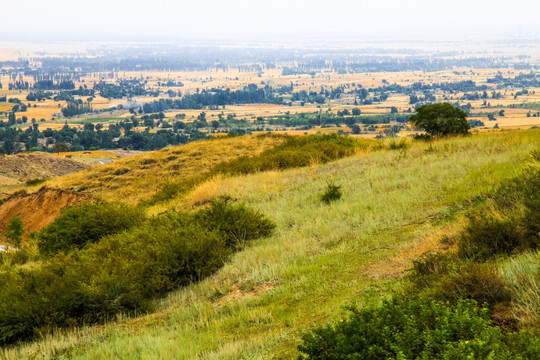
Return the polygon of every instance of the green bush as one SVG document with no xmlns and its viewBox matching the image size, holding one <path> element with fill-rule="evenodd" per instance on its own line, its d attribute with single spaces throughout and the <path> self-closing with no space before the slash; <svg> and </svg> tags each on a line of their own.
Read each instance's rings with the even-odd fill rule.
<svg viewBox="0 0 540 360">
<path fill-rule="evenodd" d="M 495 190 L 484 206 L 474 211 L 470 217 L 470 222 L 458 238 L 458 252 L 461 257 L 485 261 L 495 256 L 510 254 L 536 249 L 540 247 L 540 167 L 534 162 L 514 178 L 505 182 Z"/>
<path fill-rule="evenodd" d="M 243 174 L 254 173 L 259 171 L 278 170 L 290 168 L 307 166 L 313 163 L 324 163 L 354 154 L 356 148 L 364 145 L 355 139 L 339 135 L 333 134 L 330 135 L 316 135 L 288 137 L 285 142 L 270 149 L 264 151 L 260 154 L 255 156 L 245 156 L 226 162 L 217 165 L 214 170 L 215 172 L 229 174 Z"/>
<path fill-rule="evenodd" d="M 513 216 L 509 217 L 484 210 L 472 216 L 469 223 L 462 232 L 458 239 L 458 254 L 462 257 L 481 260 L 486 260 L 497 255 L 510 254 L 522 246 L 523 238 L 519 228 L 519 220 Z"/>
<path fill-rule="evenodd" d="M 480 304 L 486 304 L 492 310 L 503 311 L 503 309 L 509 306 L 511 299 L 511 294 L 508 286 L 495 267 L 485 264 L 479 264 L 468 262 L 463 264 L 439 279 L 434 287 L 434 292 L 433 297 L 443 300 L 448 300 L 455 303 L 462 299 L 471 299 Z"/>
<path fill-rule="evenodd" d="M 411 298 L 394 298 L 377 307 L 362 309 L 353 308 L 350 316 L 334 325 L 316 329 L 303 336 L 303 342 L 298 348 L 302 354 L 299 359 L 321 360 L 340 359 L 367 359 L 365 360 L 390 359 L 410 360 L 417 359 L 506 359 L 521 360 L 537 358 L 540 354 L 540 340 L 527 332 L 503 334 L 500 329 L 491 325 L 487 308 L 479 308 L 474 301 L 460 301 L 454 305 L 434 301 Z"/>
<path fill-rule="evenodd" d="M 340 199 L 342 195 L 341 188 L 341 187 L 331 183 L 329 183 L 325 191 L 320 197 L 322 202 L 329 204 L 334 201 L 336 201 Z"/>
<path fill-rule="evenodd" d="M 421 255 L 418 259 L 412 261 L 412 267 L 409 271 L 408 279 L 416 286 L 414 291 L 418 291 L 427 287 L 431 286 L 433 282 L 445 275 L 452 270 L 459 266 L 453 257 L 453 255 L 448 253 L 429 253 Z"/>
<path fill-rule="evenodd" d="M 233 205 L 224 200 L 218 200 L 206 209 L 193 213 L 167 213 L 148 220 L 129 230 L 103 237 L 98 242 L 89 242 L 82 248 L 49 256 L 39 266 L 24 268 L 8 268 L 0 273 L 0 346 L 31 338 L 55 328 L 102 322 L 112 318 L 118 313 L 135 314 L 152 309 L 154 299 L 174 289 L 205 278 L 220 269 L 240 243 L 270 234 L 275 225 L 259 213 L 251 210 L 240 204 Z"/>
<path fill-rule="evenodd" d="M 25 186 L 35 186 L 43 183 L 48 179 L 42 179 L 37 178 L 33 179 L 30 179 L 25 182 Z"/>
<path fill-rule="evenodd" d="M 218 199 L 211 204 L 208 208 L 201 210 L 194 214 L 194 218 L 202 227 L 218 231 L 225 241 L 228 246 L 235 249 L 244 246 L 248 241 L 263 237 L 269 236 L 276 226 L 274 223 L 267 219 L 259 212 L 247 208 L 242 204 L 233 205 L 226 199 Z"/>
<path fill-rule="evenodd" d="M 22 220 L 18 217 L 13 217 L 10 221 L 8 227 L 8 231 L 4 233 L 6 240 L 9 244 L 15 248 L 20 249 L 22 245 L 22 237 L 25 231 L 24 229 Z"/>
<path fill-rule="evenodd" d="M 435 254 L 431 255 L 425 255 L 413 262 L 413 266 L 408 277 L 411 282 L 410 294 L 455 303 L 464 299 L 474 300 L 478 303 L 487 305 L 495 316 L 505 321 L 509 321 L 508 310 L 512 299 L 509 287 L 495 267 L 489 264 L 478 264 L 470 261 L 462 262 L 452 254 Z"/>
<path fill-rule="evenodd" d="M 90 243 L 96 242 L 105 236 L 121 232 L 133 227 L 143 221 L 143 214 L 139 210 L 120 204 L 98 203 L 85 203 L 85 204 L 67 209 L 62 211 L 60 216 L 52 223 L 43 229 L 38 234 L 38 246 L 41 253 L 45 255 L 49 255 L 57 253 L 61 251 L 69 251 L 75 249 L 79 249 Z"/>
</svg>

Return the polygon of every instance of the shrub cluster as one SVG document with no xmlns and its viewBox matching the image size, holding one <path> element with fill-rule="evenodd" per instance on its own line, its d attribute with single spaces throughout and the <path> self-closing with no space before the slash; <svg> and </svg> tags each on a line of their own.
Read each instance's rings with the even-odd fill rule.
<svg viewBox="0 0 540 360">
<path fill-rule="evenodd" d="M 107 227 L 97 241 L 91 241 L 81 248 L 76 247 L 68 253 L 62 252 L 49 256 L 38 266 L 27 268 L 12 268 L 0 272 L 0 344 L 7 344 L 31 338 L 55 328 L 102 322 L 121 312 L 129 314 L 147 311 L 152 308 L 153 300 L 171 290 L 205 278 L 219 269 L 239 245 L 260 237 L 269 235 L 275 225 L 259 213 L 240 205 L 234 205 L 224 200 L 218 200 L 205 209 L 194 213 L 182 213 L 170 212 L 148 220 L 126 231 L 112 234 Z M 79 233 L 89 225 L 77 217 L 77 221 L 71 222 L 72 231 Z"/>
<path fill-rule="evenodd" d="M 373 360 L 400 359 L 404 360 L 423 359 L 530 359 L 537 358 L 540 353 L 540 340 L 526 332 L 503 334 L 500 328 L 493 326 L 489 319 L 488 309 L 478 307 L 476 302 L 461 300 L 454 305 L 429 299 L 407 298 L 394 298 L 377 307 L 362 309 L 353 308 L 350 316 L 335 325 L 317 329 L 303 336 L 303 342 L 298 348 L 303 354 L 298 359 L 322 360 L 337 359 L 365 359 Z"/>
<path fill-rule="evenodd" d="M 540 247 L 540 168 L 534 164 L 520 175 L 502 185 L 488 201 L 486 205 L 471 214 L 470 222 L 461 235 L 458 241 L 458 252 L 461 257 L 476 260 L 484 261 L 494 256 L 507 255 L 531 249 L 536 249 Z"/>
<path fill-rule="evenodd" d="M 414 262 L 410 274 L 411 285 L 410 293 L 455 303 L 461 299 L 473 299 L 481 304 L 485 304 L 490 308 L 492 319 L 502 326 L 512 328 L 516 326 L 516 319 L 512 307 L 514 301 L 512 287 L 495 266 L 493 260 L 503 256 L 513 255 L 524 251 L 537 249 L 540 244 L 540 219 L 538 215 L 540 208 L 538 200 L 540 191 L 540 173 L 535 162 L 518 176 L 506 182 L 496 189 L 484 205 L 473 210 L 468 224 L 457 237 L 457 252 L 424 255 Z"/>
<path fill-rule="evenodd" d="M 227 246 L 236 249 L 243 247 L 249 240 L 268 236 L 275 227 L 274 223 L 264 217 L 260 212 L 256 212 L 249 209 L 243 204 L 231 204 L 225 197 L 214 201 L 210 207 L 201 210 L 193 215 L 195 222 L 205 224 L 205 226 L 218 232 L 224 240 Z"/>
<path fill-rule="evenodd" d="M 518 176 L 496 189 L 483 205 L 472 212 L 469 223 L 457 237 L 457 251 L 424 255 L 414 262 L 409 276 L 410 284 L 405 296 L 383 303 L 381 307 L 362 310 L 354 309 L 349 319 L 334 326 L 319 328 L 304 336 L 304 343 L 298 347 L 303 354 L 300 359 L 525 359 L 540 358 L 540 342 L 537 336 L 524 332 L 509 332 L 517 329 L 516 308 L 529 321 L 536 319 L 538 299 L 538 266 L 529 266 L 527 271 L 521 267 L 506 272 L 504 278 L 492 260 L 526 251 L 540 248 L 540 171 L 538 164 L 540 157 L 536 151 L 533 155 L 533 162 Z M 532 254 L 529 259 L 537 259 Z"/>
<path fill-rule="evenodd" d="M 105 236 L 115 234 L 131 228 L 143 221 L 143 216 L 141 212 L 136 209 L 120 204 L 98 203 L 86 203 L 80 206 L 70 208 L 62 211 L 61 215 L 51 224 L 40 231 L 38 235 L 38 246 L 41 253 L 47 255 L 55 254 L 61 251 L 67 251 L 81 248 L 90 243 L 96 242 Z"/>
<path fill-rule="evenodd" d="M 25 182 L 25 186 L 35 186 L 43 183 L 48 179 L 33 178 L 35 179 L 30 179 Z"/>
<path fill-rule="evenodd" d="M 335 134 L 329 135 L 290 136 L 283 143 L 272 148 L 264 151 L 260 154 L 255 156 L 245 156 L 220 164 L 216 167 L 215 171 L 227 174 L 243 174 L 254 173 L 259 171 L 278 170 L 307 166 L 314 163 L 324 163 L 344 157 L 353 154 L 357 148 L 363 145 L 355 139 Z"/>
</svg>

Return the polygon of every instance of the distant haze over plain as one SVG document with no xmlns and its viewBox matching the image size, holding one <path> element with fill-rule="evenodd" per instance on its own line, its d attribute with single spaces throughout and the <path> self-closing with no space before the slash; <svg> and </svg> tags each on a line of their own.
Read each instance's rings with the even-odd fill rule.
<svg viewBox="0 0 540 360">
<path fill-rule="evenodd" d="M 2 3 L 2 11 L 5 15 L 0 23 L 0 41 L 132 41 L 164 41 L 194 39 L 226 39 L 238 41 L 307 41 L 319 38 L 357 38 L 361 41 L 377 40 L 392 41 L 419 39 L 433 41 L 437 40 L 498 39 L 540 39 L 540 1 L 528 0 L 501 1 L 495 0 L 466 1 L 462 0 L 446 1 L 422 0 L 402 1 L 396 0 L 362 1 L 280 0 L 268 1 L 228 0 L 169 1 L 163 0 L 132 0 L 128 1 L 108 0 L 81 1 L 65 0 L 27 0 L 22 8 L 20 3 L 13 1 Z"/>
</svg>

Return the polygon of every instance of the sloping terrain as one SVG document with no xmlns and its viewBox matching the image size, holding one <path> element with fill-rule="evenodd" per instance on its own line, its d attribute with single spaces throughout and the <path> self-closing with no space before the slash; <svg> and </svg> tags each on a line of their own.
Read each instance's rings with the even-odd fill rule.
<svg viewBox="0 0 540 360">
<path fill-rule="evenodd" d="M 24 153 L 13 155 L 6 155 L 0 154 L 0 199 L 20 190 L 25 186 L 25 182 L 29 180 L 44 179 L 48 179 L 64 175 L 88 168 L 89 164 L 69 158 L 42 152 L 33 152 L 31 153 Z"/>
<path fill-rule="evenodd" d="M 188 180 L 194 178 L 208 170 L 218 163 L 244 155 L 252 155 L 257 154 L 281 142 L 281 138 L 258 136 L 260 137 L 245 136 L 190 143 L 185 145 L 167 148 L 162 150 L 129 157 L 60 178 L 49 181 L 45 185 L 55 188 L 79 190 L 83 190 L 101 199 L 109 201 L 118 201 L 133 204 L 137 203 L 141 200 L 150 198 L 154 194 L 166 183 L 178 179 Z"/>
<path fill-rule="evenodd" d="M 66 175 L 70 173 L 88 168 L 89 166 L 77 161 L 43 152 L 33 152 L 29 153 L 12 155 L 0 155 L 0 175 L 12 178 L 19 182 L 21 182 L 32 179 L 43 179 Z"/>
<path fill-rule="evenodd" d="M 56 219 L 63 208 L 79 204 L 90 199 L 88 194 L 74 192 L 65 190 L 49 189 L 44 188 L 35 193 L 29 194 L 15 194 L 5 199 L 0 205 L 0 234 L 3 234 L 12 218 L 17 217 L 23 219 L 23 226 L 27 235 L 31 232 L 39 230 Z"/>
<path fill-rule="evenodd" d="M 327 164 L 283 171 L 272 171 L 240 176 L 211 178 L 186 195 L 178 196 L 163 206 L 180 210 L 199 206 L 212 197 L 226 196 L 259 210 L 277 224 L 276 232 L 269 238 L 259 240 L 235 255 L 219 272 L 203 281 L 172 293 L 159 303 L 156 312 L 134 318 L 120 318 L 103 326 L 92 326 L 51 335 L 33 343 L 0 352 L 7 359 L 33 358 L 124 359 L 295 359 L 301 335 L 309 329 L 334 321 L 344 314 L 343 306 L 352 303 L 362 306 L 378 302 L 403 286 L 405 271 L 419 254 L 446 246 L 438 241 L 444 235 L 450 238 L 461 228 L 467 211 L 504 180 L 510 178 L 527 163 L 532 151 L 540 147 L 540 130 L 505 132 L 442 140 L 427 143 L 421 142 L 353 156 Z M 154 163 L 152 168 L 142 169 L 141 159 L 132 158 L 139 171 L 148 170 L 159 176 L 145 175 L 125 183 L 126 187 L 142 189 L 166 174 L 167 161 Z M 320 195 L 329 182 L 341 186 L 343 194 L 341 199 L 329 205 L 321 204 Z M 200 151 L 205 155 L 226 154 L 235 141 L 255 142 L 260 140 L 246 138 L 210 143 L 215 151 Z M 97 194 L 105 176 L 115 179 L 111 169 L 89 180 L 89 188 Z M 58 181 L 56 185 L 85 186 L 84 176 L 74 174 Z M 126 189 L 115 195 L 113 188 L 107 188 L 103 195 L 117 200 L 130 193 Z M 208 144 L 190 144 L 190 153 Z"/>
</svg>

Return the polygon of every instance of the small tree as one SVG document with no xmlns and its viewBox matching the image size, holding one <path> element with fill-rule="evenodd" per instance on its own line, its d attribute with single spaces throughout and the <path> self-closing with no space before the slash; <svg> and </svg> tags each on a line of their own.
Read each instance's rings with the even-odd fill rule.
<svg viewBox="0 0 540 360">
<path fill-rule="evenodd" d="M 22 236 L 24 233 L 23 222 L 19 217 L 15 217 L 11 219 L 11 220 L 8 226 L 8 231 L 4 234 L 9 244 L 16 248 L 20 248 L 22 243 Z"/>
<path fill-rule="evenodd" d="M 53 147 L 53 151 L 59 154 L 60 152 L 64 152 L 68 150 L 68 148 L 69 148 L 67 144 L 62 142 L 56 142 Z"/>
<path fill-rule="evenodd" d="M 448 103 L 437 103 L 439 104 L 425 105 L 421 106 L 417 109 L 417 113 L 412 115 L 409 120 L 409 121 L 413 128 L 418 129 L 424 129 L 429 136 L 445 136 L 462 134 L 466 134 L 470 128 L 470 125 L 467 120 L 467 116 L 465 112 L 459 108 L 455 107 Z"/>
</svg>

